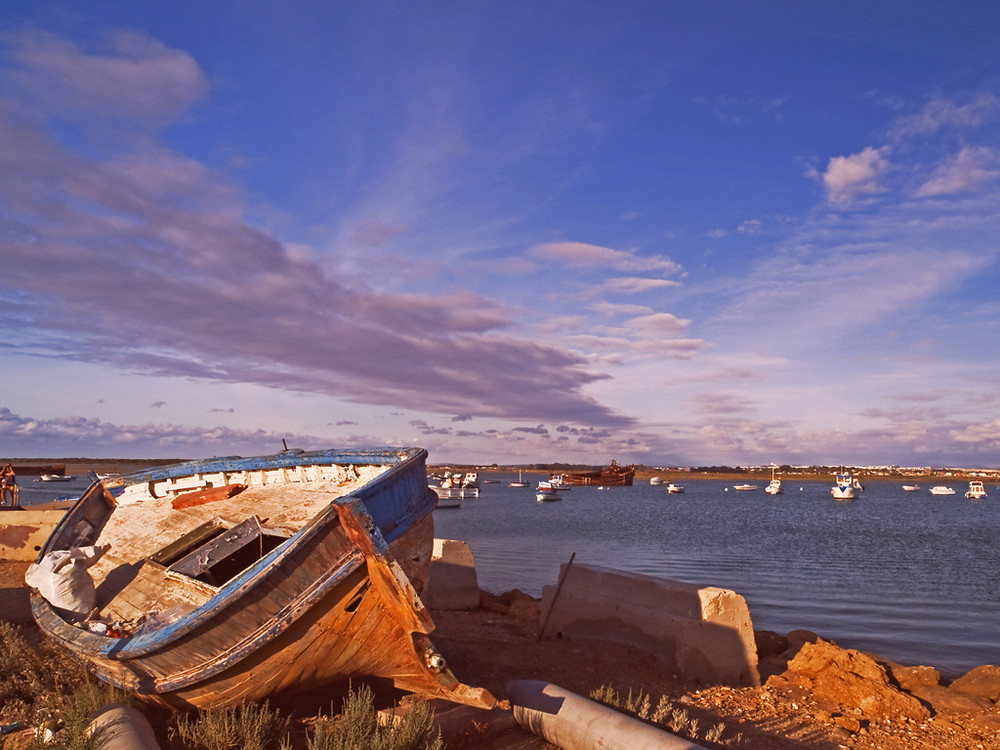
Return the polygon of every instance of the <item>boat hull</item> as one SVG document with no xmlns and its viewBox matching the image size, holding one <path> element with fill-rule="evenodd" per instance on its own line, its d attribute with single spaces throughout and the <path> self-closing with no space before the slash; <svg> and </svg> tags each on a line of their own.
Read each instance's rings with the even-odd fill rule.
<svg viewBox="0 0 1000 750">
<path fill-rule="evenodd" d="M 831 494 L 834 499 L 842 500 L 857 499 L 859 495 L 859 491 L 855 488 L 850 486 L 846 487 L 835 487 L 831 488 Z"/>
<path fill-rule="evenodd" d="M 600 470 L 590 472 L 562 473 L 562 483 L 569 485 L 580 486 L 632 486 L 635 472 L 634 465 L 623 467 L 613 461 L 610 465 Z"/>
<path fill-rule="evenodd" d="M 42 630 L 86 660 L 101 679 L 153 701 L 180 708 L 216 708 L 311 689 L 334 682 L 370 679 L 391 681 L 397 688 L 472 705 L 489 706 L 495 702 L 488 692 L 462 684 L 452 674 L 428 637 L 434 626 L 417 593 L 427 576 L 433 539 L 432 511 L 436 499 L 426 486 L 425 451 L 410 449 L 395 455 L 351 455 L 352 459 L 387 461 L 392 465 L 384 474 L 326 505 L 308 524 L 218 589 L 165 568 L 149 558 L 121 566 L 97 584 L 100 601 L 103 587 L 115 590 L 115 575 L 133 576 L 115 600 L 137 608 L 165 584 L 185 587 L 208 598 L 175 620 L 138 630 L 132 638 L 109 638 L 74 626 L 35 591 L 31 597 L 34 616 Z M 84 502 L 103 500 L 99 482 L 63 520 L 44 550 L 63 549 L 82 521 L 96 512 Z M 152 598 L 147 606 L 163 605 Z"/>
</svg>

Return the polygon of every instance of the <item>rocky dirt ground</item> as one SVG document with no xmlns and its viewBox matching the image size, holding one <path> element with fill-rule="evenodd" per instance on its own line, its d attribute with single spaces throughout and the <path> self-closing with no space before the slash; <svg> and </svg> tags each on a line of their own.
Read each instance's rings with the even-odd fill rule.
<svg viewBox="0 0 1000 750">
<path fill-rule="evenodd" d="M 742 688 L 687 686 L 648 653 L 623 645 L 597 641 L 538 641 L 540 603 L 514 591 L 499 597 L 484 593 L 481 609 L 463 612 L 432 612 L 437 626 L 433 639 L 460 680 L 488 688 L 498 699 L 506 700 L 506 683 L 518 679 L 546 680 L 584 696 L 604 684 L 621 693 L 644 691 L 655 705 L 662 695 L 672 703 L 673 711 L 685 714 L 676 733 L 711 748 L 862 750 L 976 750 L 1000 748 L 1000 668 L 985 665 L 949 685 L 942 684 L 936 671 L 927 667 L 902 667 L 853 650 L 846 650 L 803 630 L 784 636 L 766 632 L 757 633 L 763 686 Z M 477 718 L 475 711 L 454 711 L 459 716 L 449 722 L 447 712 L 442 713 L 449 747 L 510 748 L 550 747 L 547 743 L 501 721 Z M 705 736 L 721 723 L 725 726 L 714 743 Z"/>
<path fill-rule="evenodd" d="M 540 602 L 516 591 L 498 597 L 484 592 L 480 608 L 472 611 L 432 611 L 437 626 L 432 638 L 461 681 L 487 688 L 501 701 L 498 710 L 488 712 L 436 701 L 435 708 L 447 747 L 516 750 L 553 747 L 515 724 L 507 697 L 507 684 L 513 680 L 545 680 L 584 696 L 605 685 L 622 697 L 648 695 L 651 707 L 666 705 L 660 725 L 707 748 L 854 750 L 1000 750 L 1000 667 L 982 666 L 950 684 L 943 683 L 936 671 L 928 667 L 903 667 L 856 651 L 843 649 L 810 633 L 798 630 L 785 636 L 767 632 L 756 633 L 764 685 L 756 687 L 701 686 L 686 684 L 650 654 L 628 646 L 601 641 L 536 640 L 540 627 Z M 32 628 L 23 579 L 24 564 L 0 564 L 0 618 Z M 332 705 L 324 695 L 321 710 Z"/>
</svg>

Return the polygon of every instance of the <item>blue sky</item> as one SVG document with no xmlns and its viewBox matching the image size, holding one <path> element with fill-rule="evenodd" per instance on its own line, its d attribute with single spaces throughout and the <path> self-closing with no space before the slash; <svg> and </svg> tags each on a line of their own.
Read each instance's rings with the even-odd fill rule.
<svg viewBox="0 0 1000 750">
<path fill-rule="evenodd" d="M 282 446 L 422 445 L 433 462 L 639 462 L 653 465 L 795 463 L 993 466 L 1000 463 L 1000 305 L 997 298 L 1000 183 L 1000 17 L 992 3 L 862 2 L 505 2 L 339 3 L 273 2 L 15 2 L 0 17 L 0 450 L 7 456 L 182 457 L 273 452 Z"/>
</svg>

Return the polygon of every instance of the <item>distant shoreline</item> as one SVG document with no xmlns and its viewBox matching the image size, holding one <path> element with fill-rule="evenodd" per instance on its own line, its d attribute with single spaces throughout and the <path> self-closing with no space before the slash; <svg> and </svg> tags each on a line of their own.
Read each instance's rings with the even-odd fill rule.
<svg viewBox="0 0 1000 750">
<path fill-rule="evenodd" d="M 91 471 L 101 474 L 121 474 L 192 460 L 188 458 L 144 459 L 59 457 L 33 457 L 29 458 L 0 458 L 0 465 L 9 462 L 16 467 L 65 466 L 64 472 L 69 475 L 81 475 Z M 908 484 L 980 481 L 1000 484 L 1000 469 L 964 468 L 918 470 L 905 473 L 873 468 L 845 466 L 861 481 L 884 481 Z M 635 483 L 647 483 L 652 477 L 659 477 L 665 482 L 680 482 L 704 480 L 731 481 L 735 483 L 770 481 L 771 475 L 770 468 L 725 471 L 659 470 L 642 466 L 636 470 Z M 428 463 L 428 471 L 473 471 L 492 474 L 513 474 L 519 471 L 525 474 L 544 476 L 562 471 L 562 468 L 540 468 L 535 463 L 531 469 L 514 465 L 489 466 L 447 463 Z M 818 467 L 814 470 L 777 471 L 776 477 L 787 482 L 832 482 L 839 467 Z"/>
</svg>

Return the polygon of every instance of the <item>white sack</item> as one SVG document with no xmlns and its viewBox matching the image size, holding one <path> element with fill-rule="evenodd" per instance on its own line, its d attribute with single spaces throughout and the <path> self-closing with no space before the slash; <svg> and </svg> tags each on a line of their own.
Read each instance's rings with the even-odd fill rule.
<svg viewBox="0 0 1000 750">
<path fill-rule="evenodd" d="M 32 563 L 26 572 L 25 581 L 29 586 L 38 590 L 39 594 L 54 606 L 68 611 L 82 618 L 87 616 L 93 609 L 96 603 L 96 594 L 94 582 L 88 570 L 109 549 L 111 545 L 99 545 L 49 552 L 37 563 Z"/>
</svg>

